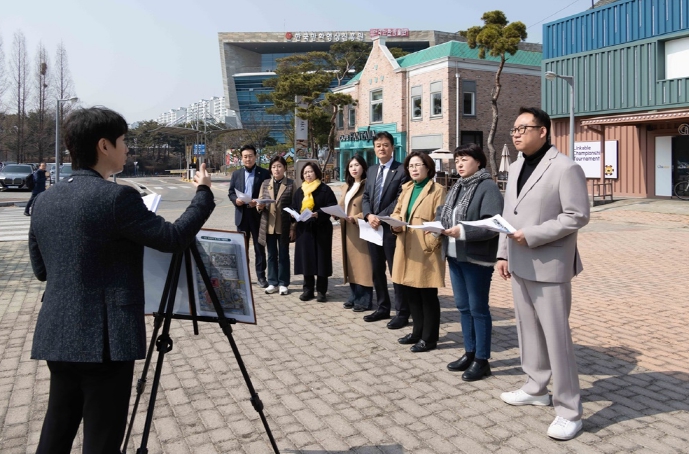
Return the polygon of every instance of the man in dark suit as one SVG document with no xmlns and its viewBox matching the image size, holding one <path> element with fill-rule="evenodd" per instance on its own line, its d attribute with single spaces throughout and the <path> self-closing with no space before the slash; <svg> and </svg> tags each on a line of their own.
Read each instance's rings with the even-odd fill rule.
<svg viewBox="0 0 689 454">
<path fill-rule="evenodd" d="M 146 358 L 146 330 L 144 318 L 143 246 L 167 252 L 179 252 L 187 248 L 215 207 L 210 186 L 211 182 L 203 164 L 195 177 L 196 193 L 189 207 L 175 223 L 169 223 L 146 208 L 137 190 L 108 181 L 110 176 L 123 170 L 128 150 L 124 138 L 128 128 L 125 119 L 109 109 L 96 107 L 73 111 L 64 123 L 64 141 L 72 157 L 74 172 L 71 177 L 58 183 L 35 200 L 29 235 L 29 252 L 34 273 L 38 279 L 47 283 L 35 330 L 31 355 L 33 359 L 46 360 L 51 374 L 48 407 L 37 450 L 39 454 L 69 454 L 82 417 L 84 421 L 83 452 L 119 453 L 125 429 L 135 360 Z"/>
<path fill-rule="evenodd" d="M 402 186 L 408 179 L 400 163 L 393 159 L 394 147 L 394 139 L 389 132 L 380 132 L 373 137 L 374 149 L 379 161 L 379 165 L 372 166 L 368 169 L 365 189 L 363 194 L 362 203 L 364 219 L 374 228 L 383 227 L 383 245 L 379 246 L 368 242 L 373 274 L 373 280 L 378 307 L 374 312 L 364 317 L 364 321 L 371 322 L 390 318 L 391 302 L 387 287 L 386 262 L 391 275 L 396 242 L 396 237 L 391 231 L 389 225 L 379 220 L 379 216 L 389 216 L 394 210 Z M 396 315 L 386 326 L 390 329 L 398 329 L 407 325 L 409 318 L 409 308 L 400 294 L 400 289 L 397 284 L 393 284 L 395 295 L 395 303 Z"/>
<path fill-rule="evenodd" d="M 255 198 L 259 198 L 260 189 L 263 181 L 270 179 L 271 175 L 269 171 L 257 165 L 257 153 L 254 145 L 245 145 L 240 149 L 244 168 L 233 172 L 228 192 L 229 198 L 235 206 L 235 223 L 238 230 L 251 236 L 253 242 L 256 262 L 255 267 L 258 285 L 262 288 L 267 288 L 269 284 L 266 279 L 266 258 L 265 247 L 258 242 L 260 223 L 260 214 L 256 208 Z M 237 190 L 251 197 L 251 202 L 247 203 L 237 198 Z"/>
<path fill-rule="evenodd" d="M 31 207 L 37 196 L 46 190 L 46 177 L 47 173 L 46 169 L 46 165 L 43 161 L 39 166 L 39 169 L 33 173 L 34 183 L 34 187 L 30 198 L 25 207 L 24 215 L 29 216 L 31 215 Z"/>
<path fill-rule="evenodd" d="M 522 366 L 527 376 L 525 383 L 519 390 L 501 393 L 501 399 L 510 405 L 550 405 L 550 398 L 547 387 L 551 377 L 553 381 L 553 406 L 557 415 L 547 432 L 550 437 L 561 440 L 571 440 L 582 428 L 582 409 L 576 361 L 569 323 L 572 299 L 571 280 L 583 270 L 577 246 L 577 232 L 589 222 L 590 212 L 585 175 L 581 167 L 557 150 L 549 141 L 551 122 L 547 113 L 537 108 L 521 108 L 511 133 L 515 147 L 524 155 L 511 165 L 506 190 L 503 216 L 517 231 L 510 235 L 500 234 L 497 268 L 499 275 L 505 279 L 511 278 Z"/>
</svg>

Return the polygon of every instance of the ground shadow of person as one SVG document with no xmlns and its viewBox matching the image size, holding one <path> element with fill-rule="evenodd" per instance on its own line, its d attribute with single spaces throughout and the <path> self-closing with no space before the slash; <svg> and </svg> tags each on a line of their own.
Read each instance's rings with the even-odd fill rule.
<svg viewBox="0 0 689 454">
<path fill-rule="evenodd" d="M 610 348 L 581 346 L 576 346 L 576 352 L 580 378 L 582 402 L 584 406 L 585 430 L 594 433 L 620 422 L 674 412 L 689 412 L 689 373 L 677 371 L 649 371 L 637 366 L 638 351 L 627 347 L 614 347 Z M 677 421 L 677 427 L 684 431 L 685 422 Z M 587 415 L 592 409 L 594 414 Z"/>
</svg>

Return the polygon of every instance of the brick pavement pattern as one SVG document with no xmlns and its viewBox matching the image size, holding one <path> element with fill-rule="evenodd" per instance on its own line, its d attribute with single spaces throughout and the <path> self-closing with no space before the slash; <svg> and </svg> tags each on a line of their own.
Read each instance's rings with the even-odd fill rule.
<svg viewBox="0 0 689 454">
<path fill-rule="evenodd" d="M 459 374 L 448 372 L 444 366 L 461 354 L 462 336 L 449 285 L 440 291 L 442 311 L 439 349 L 416 355 L 395 341 L 410 330 L 389 331 L 383 322 L 365 323 L 361 314 L 341 309 L 349 289 L 341 282 L 341 264 L 337 259 L 327 303 L 299 302 L 301 278 L 296 276 L 289 296 L 266 295 L 254 286 L 258 325 L 237 325 L 233 333 L 282 453 L 432 453 L 653 452 L 658 453 L 689 452 L 689 309 L 686 280 L 677 274 L 689 251 L 689 204 L 683 202 L 629 200 L 593 209 L 592 221 L 579 235 L 585 270 L 575 281 L 571 320 L 582 387 L 585 431 L 569 442 L 555 442 L 544 433 L 555 415 L 551 408 L 506 406 L 499 398 L 500 392 L 517 388 L 523 383 L 509 284 L 494 276 L 491 298 L 494 319 L 492 377 L 473 383 L 462 382 Z M 166 356 L 148 449 L 150 453 L 271 453 L 271 449 L 229 345 L 217 325 L 200 324 L 200 336 L 194 336 L 190 322 L 174 321 L 171 330 L 175 348 Z M 47 403 L 49 374 L 44 362 L 30 360 L 30 346 L 43 287 L 32 275 L 25 240 L 0 244 L 0 453 L 34 453 Z M 127 452 L 135 452 L 139 445 L 152 371 Z M 228 212 L 215 214 L 209 222 L 211 227 L 231 226 Z M 334 257 L 340 257 L 339 229 L 335 229 Z M 72 452 L 80 453 L 80 435 Z M 143 361 L 137 363 L 136 376 L 140 376 Z"/>
</svg>

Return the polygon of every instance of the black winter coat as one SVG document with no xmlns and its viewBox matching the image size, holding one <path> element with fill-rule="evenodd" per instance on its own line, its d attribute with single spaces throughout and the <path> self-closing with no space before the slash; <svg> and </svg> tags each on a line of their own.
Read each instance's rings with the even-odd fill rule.
<svg viewBox="0 0 689 454">
<path fill-rule="evenodd" d="M 314 275 L 323 276 L 332 276 L 332 242 L 333 228 L 330 215 L 326 214 L 319 208 L 337 205 L 337 198 L 330 187 L 322 183 L 312 194 L 315 205 L 312 211 L 318 213 L 318 217 L 310 219 L 304 222 L 297 222 L 294 261 L 294 274 L 310 276 Z M 295 192 L 292 207 L 295 211 L 300 212 L 304 194 L 300 186 Z"/>
</svg>

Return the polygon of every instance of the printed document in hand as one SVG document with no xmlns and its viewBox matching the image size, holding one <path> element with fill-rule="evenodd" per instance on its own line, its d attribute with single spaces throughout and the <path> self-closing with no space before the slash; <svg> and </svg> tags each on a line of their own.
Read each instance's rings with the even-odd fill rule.
<svg viewBox="0 0 689 454">
<path fill-rule="evenodd" d="M 443 227 L 441 222 L 437 221 L 433 221 L 431 222 L 425 222 L 421 225 L 408 225 L 407 228 L 420 229 L 427 232 L 436 233 L 443 233 L 446 229 Z"/>
<path fill-rule="evenodd" d="M 500 233 L 511 234 L 517 230 L 507 222 L 501 215 L 498 214 L 493 217 L 476 221 L 460 221 L 460 223 L 465 225 L 477 227 L 493 231 Z"/>
<path fill-rule="evenodd" d="M 235 191 L 237 198 L 243 202 L 243 203 L 248 204 L 252 201 L 252 197 L 236 189 L 235 190 Z"/>
<path fill-rule="evenodd" d="M 257 204 L 267 205 L 277 202 L 273 199 L 256 199 Z"/>
<path fill-rule="evenodd" d="M 346 218 L 348 217 L 345 211 L 338 205 L 332 205 L 334 206 L 325 207 L 321 208 L 322 211 L 332 216 L 334 216 L 340 218 Z"/>
<path fill-rule="evenodd" d="M 154 193 L 148 195 L 143 197 L 142 199 L 145 205 L 148 209 L 154 213 L 156 213 L 159 204 L 161 199 L 161 195 Z"/>
<path fill-rule="evenodd" d="M 282 209 L 287 212 L 298 222 L 303 222 L 311 218 L 312 212 L 312 211 L 307 208 L 301 214 L 294 210 L 288 207 L 286 207 Z"/>
<path fill-rule="evenodd" d="M 375 244 L 382 247 L 383 241 L 383 228 L 379 225 L 377 229 L 373 229 L 365 220 L 357 219 L 360 231 L 360 238 L 364 240 Z"/>
<path fill-rule="evenodd" d="M 407 222 L 395 219 L 388 216 L 379 216 L 379 220 L 388 224 L 392 227 L 401 227 L 406 226 L 409 224 Z"/>
</svg>

